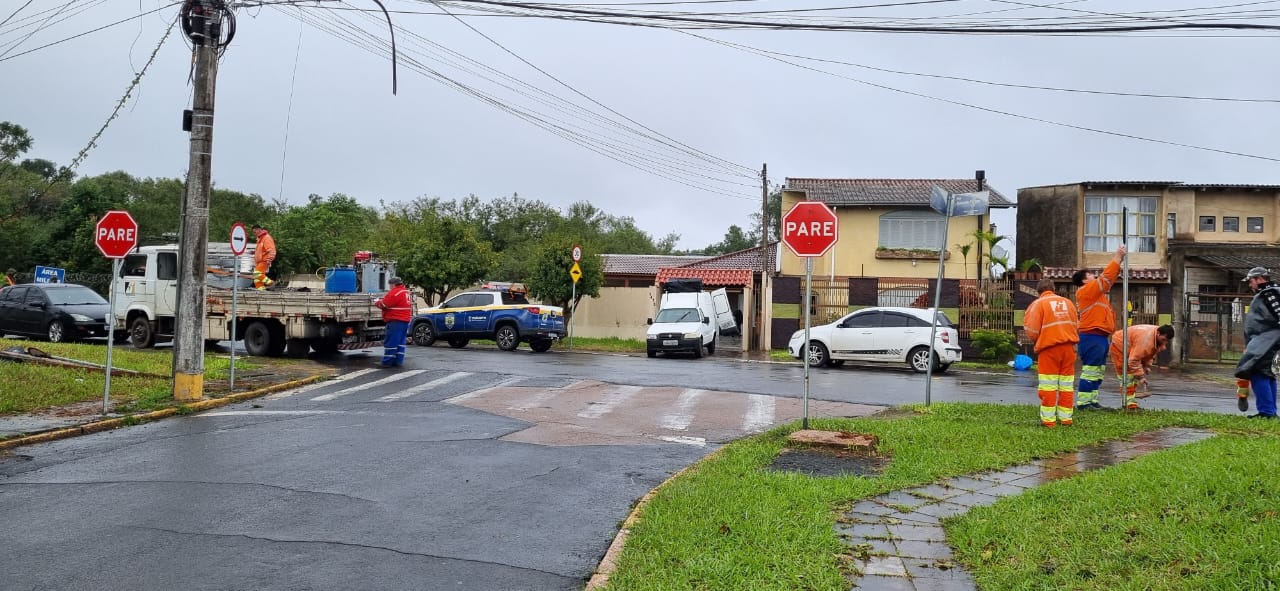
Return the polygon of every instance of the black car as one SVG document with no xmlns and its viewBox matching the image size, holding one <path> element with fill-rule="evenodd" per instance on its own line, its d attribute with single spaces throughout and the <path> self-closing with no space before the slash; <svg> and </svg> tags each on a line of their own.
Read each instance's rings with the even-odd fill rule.
<svg viewBox="0 0 1280 591">
<path fill-rule="evenodd" d="M 18 335 L 41 338 L 54 342 L 59 342 L 94 337 L 107 337 L 106 319 L 109 315 L 109 302 L 87 286 L 72 284 L 32 283 L 9 286 L 0 291 L 0 335 Z M 116 335 L 122 338 L 127 335 L 127 331 L 117 331 Z"/>
</svg>

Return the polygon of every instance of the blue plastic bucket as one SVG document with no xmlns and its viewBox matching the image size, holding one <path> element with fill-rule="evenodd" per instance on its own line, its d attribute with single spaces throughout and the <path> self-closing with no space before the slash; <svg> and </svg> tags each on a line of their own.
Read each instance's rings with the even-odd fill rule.
<svg viewBox="0 0 1280 591">
<path fill-rule="evenodd" d="M 336 266 L 326 270 L 325 291 L 331 293 L 355 293 L 357 290 L 357 276 L 354 268 L 346 266 Z"/>
</svg>

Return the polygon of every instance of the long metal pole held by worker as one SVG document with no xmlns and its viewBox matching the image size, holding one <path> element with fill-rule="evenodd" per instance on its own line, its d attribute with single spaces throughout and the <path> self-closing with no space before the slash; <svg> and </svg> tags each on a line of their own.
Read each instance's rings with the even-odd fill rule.
<svg viewBox="0 0 1280 591">
<path fill-rule="evenodd" d="M 194 91 L 190 135 L 190 156 L 179 238 L 181 244 L 178 279 L 178 295 L 174 340 L 173 382 L 172 393 L 176 401 L 193 401 L 203 398 L 203 322 L 205 311 L 206 258 L 211 175 L 211 157 L 217 70 L 224 3 L 220 0 L 197 0 L 186 5 L 187 13 L 178 16 L 191 24 L 189 36 L 194 46 Z"/>
<path fill-rule="evenodd" d="M 954 194 L 948 193 L 946 201 L 946 216 L 944 220 L 941 245 L 940 249 L 937 278 L 933 303 L 934 313 L 931 324 L 931 330 L 929 342 L 929 361 L 926 373 L 925 403 L 928 407 L 931 403 L 931 391 L 932 375 L 935 362 L 936 352 L 933 345 L 935 343 L 940 305 L 941 287 L 944 279 L 945 261 L 947 253 L 947 246 L 949 223 L 953 214 Z"/>
<path fill-rule="evenodd" d="M 1122 351 L 1121 366 L 1116 368 L 1117 374 L 1123 376 L 1121 380 L 1121 401 L 1120 408 L 1127 409 L 1127 392 L 1129 376 L 1128 369 L 1129 336 L 1127 330 L 1129 323 L 1128 305 L 1129 297 L 1129 258 L 1126 253 L 1122 263 L 1122 300 L 1121 304 L 1122 314 L 1121 330 L 1122 334 Z M 1123 207 L 1122 212 L 1121 228 L 1122 234 L 1122 243 L 1127 247 L 1127 233 L 1128 207 Z"/>
</svg>

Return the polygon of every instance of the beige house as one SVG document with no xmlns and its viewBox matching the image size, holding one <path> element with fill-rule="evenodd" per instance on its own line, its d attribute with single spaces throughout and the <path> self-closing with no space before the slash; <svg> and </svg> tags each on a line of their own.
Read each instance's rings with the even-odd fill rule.
<svg viewBox="0 0 1280 591">
<path fill-rule="evenodd" d="M 1076 269 L 1103 267 L 1119 244 L 1122 231 L 1128 231 L 1131 315 L 1140 323 L 1173 323 L 1178 335 L 1172 348 L 1172 361 L 1229 360 L 1231 351 L 1239 351 L 1242 307 L 1250 297 L 1240 280 L 1252 266 L 1280 268 L 1280 185 L 1197 184 L 1168 181 L 1091 181 L 1068 184 L 1023 188 L 1018 191 L 1018 237 L 1035 237 L 1019 241 L 1018 258 L 1036 257 L 1044 263 L 1047 275 L 1066 282 Z M 1120 303 L 1119 289 L 1112 289 L 1113 303 Z M 1128 209 L 1128 224 L 1121 224 L 1123 210 Z"/>
</svg>

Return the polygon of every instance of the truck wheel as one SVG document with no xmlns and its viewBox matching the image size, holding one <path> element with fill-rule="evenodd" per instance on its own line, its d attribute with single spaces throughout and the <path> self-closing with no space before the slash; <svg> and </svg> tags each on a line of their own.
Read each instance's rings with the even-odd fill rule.
<svg viewBox="0 0 1280 591">
<path fill-rule="evenodd" d="M 247 326 L 244 331 L 244 345 L 247 353 L 254 356 L 269 356 L 271 349 L 272 332 L 269 326 L 263 321 L 254 321 Z"/>
<path fill-rule="evenodd" d="M 412 338 L 415 345 L 427 347 L 432 345 L 436 340 L 436 336 L 433 327 L 429 321 L 422 321 L 415 324 L 412 329 Z"/>
<path fill-rule="evenodd" d="M 535 339 L 530 341 L 530 347 L 532 351 L 540 353 L 548 351 L 552 346 L 552 341 L 549 339 Z"/>
<path fill-rule="evenodd" d="M 703 358 L 703 346 L 700 342 L 693 351 L 694 358 Z"/>
<path fill-rule="evenodd" d="M 270 331 L 271 339 L 269 351 L 269 355 L 275 357 L 279 357 L 285 352 L 286 346 L 285 331 L 283 326 L 277 323 L 269 323 L 268 327 Z"/>
<path fill-rule="evenodd" d="M 311 349 L 315 351 L 318 355 L 326 356 L 335 355 L 339 350 L 338 345 L 339 344 L 333 341 L 321 338 L 315 338 L 310 343 Z"/>
<path fill-rule="evenodd" d="M 153 347 L 155 343 L 155 336 L 150 321 L 144 316 L 136 316 L 129 325 L 129 338 L 133 347 L 140 349 L 145 349 Z"/>
<path fill-rule="evenodd" d="M 498 348 L 504 351 L 512 351 L 518 348 L 520 342 L 518 331 L 512 326 L 508 324 L 504 324 L 497 329 L 494 336 L 494 340 L 496 341 Z"/>
<path fill-rule="evenodd" d="M 716 346 L 716 339 L 714 336 L 712 341 L 707 347 L 707 354 L 712 356 L 715 352 Z"/>
<path fill-rule="evenodd" d="M 449 346 L 456 349 L 466 347 L 469 342 L 469 338 L 457 337 L 450 337 L 448 341 Z"/>
<path fill-rule="evenodd" d="M 295 338 L 286 340 L 286 355 L 291 358 L 305 358 L 310 351 L 312 345 L 305 339 Z"/>
</svg>

